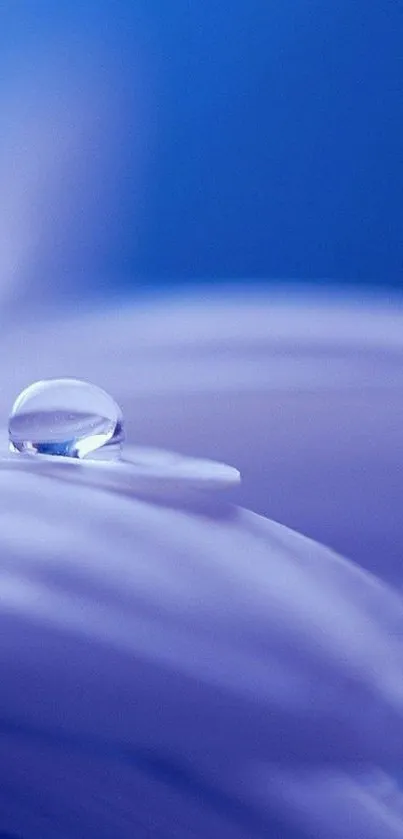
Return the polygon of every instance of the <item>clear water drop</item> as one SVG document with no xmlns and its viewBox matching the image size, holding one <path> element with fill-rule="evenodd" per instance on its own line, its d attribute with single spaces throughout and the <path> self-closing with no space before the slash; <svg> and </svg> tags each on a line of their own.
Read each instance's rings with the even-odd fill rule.
<svg viewBox="0 0 403 839">
<path fill-rule="evenodd" d="M 124 436 L 122 416 L 120 408 L 108 393 L 95 385 L 75 379 L 66 378 L 39 381 L 31 385 L 20 394 L 13 405 L 9 420 L 9 432 L 10 450 L 14 452 L 53 455 L 77 458 L 115 459 L 119 457 Z"/>
</svg>

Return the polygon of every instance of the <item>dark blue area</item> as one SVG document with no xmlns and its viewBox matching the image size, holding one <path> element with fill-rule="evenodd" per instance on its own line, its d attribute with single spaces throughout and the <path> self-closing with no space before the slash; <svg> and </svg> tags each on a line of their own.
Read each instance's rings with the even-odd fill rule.
<svg viewBox="0 0 403 839">
<path fill-rule="evenodd" d="M 107 3 L 102 0 L 73 4 L 45 2 L 20 4 L 3 13 L 0 42 L 6 69 L 2 85 L 7 84 L 7 51 L 15 56 L 22 76 L 44 54 L 52 75 L 52 53 L 65 50 L 81 73 L 102 72 L 105 86 L 113 76 L 118 89 L 119 117 L 104 168 L 104 177 L 97 212 L 79 227 L 72 246 L 57 248 L 46 264 L 37 268 L 74 277 L 105 292 L 133 287 L 234 278 L 340 280 L 353 283 L 402 284 L 403 255 L 403 4 L 398 1 L 302 0 L 235 0 L 227 4 L 191 0 Z M 148 158 L 141 192 L 134 176 L 136 139 L 144 118 L 147 125 Z M 136 122 L 136 95 L 147 99 L 146 113 Z M 72 217 L 80 212 L 66 182 L 65 190 Z M 58 232 L 63 246 L 63 224 Z"/>
</svg>

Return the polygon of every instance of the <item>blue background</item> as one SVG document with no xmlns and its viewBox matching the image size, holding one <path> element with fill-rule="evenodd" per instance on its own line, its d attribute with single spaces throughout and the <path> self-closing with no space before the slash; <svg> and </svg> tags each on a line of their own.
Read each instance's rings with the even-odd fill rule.
<svg viewBox="0 0 403 839">
<path fill-rule="evenodd" d="M 282 279 L 401 285 L 403 257 L 403 108 L 402 81 L 403 5 L 400 1 L 338 0 L 250 0 L 221 3 L 198 0 L 60 3 L 38 1 L 3 3 L 0 18 L 1 83 L 3 121 L 9 119 L 5 104 L 15 88 L 21 94 L 31 85 L 43 98 L 47 85 L 71 102 L 91 82 L 101 101 L 109 101 L 107 130 L 82 138 L 82 163 L 61 179 L 59 193 L 40 207 L 49 238 L 30 261 L 31 276 L 45 276 L 62 291 L 77 286 L 106 294 L 163 284 L 245 279 L 266 281 Z"/>
</svg>

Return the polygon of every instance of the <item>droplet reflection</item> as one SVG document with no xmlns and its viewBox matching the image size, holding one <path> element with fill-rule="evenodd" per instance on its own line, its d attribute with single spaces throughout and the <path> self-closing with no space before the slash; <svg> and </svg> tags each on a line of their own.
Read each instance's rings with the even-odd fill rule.
<svg viewBox="0 0 403 839">
<path fill-rule="evenodd" d="M 14 452 L 63 456 L 74 458 L 84 458 L 88 456 L 111 460 L 119 457 L 124 437 L 122 415 L 120 409 L 113 399 L 102 389 L 92 384 L 74 379 L 67 378 L 39 381 L 31 385 L 20 394 L 13 405 L 9 420 L 9 432 L 10 450 Z"/>
</svg>

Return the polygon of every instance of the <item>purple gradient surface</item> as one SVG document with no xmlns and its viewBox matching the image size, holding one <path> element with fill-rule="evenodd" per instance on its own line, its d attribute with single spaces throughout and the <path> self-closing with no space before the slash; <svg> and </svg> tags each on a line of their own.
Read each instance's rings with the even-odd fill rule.
<svg viewBox="0 0 403 839">
<path fill-rule="evenodd" d="M 110 311 L 28 327 L 3 338 L 3 359 L 8 359 L 0 405 L 4 424 L 15 393 L 36 378 L 66 375 L 88 378 L 111 392 L 124 409 L 129 441 L 227 461 L 240 468 L 245 479 L 236 496 L 203 504 L 179 504 L 171 498 L 145 499 L 65 480 L 65 474 L 42 475 L 32 459 L 22 468 L 4 461 L 0 473 L 0 674 L 0 829 L 22 839 L 145 837 L 289 837 L 390 839 L 403 836 L 401 779 L 403 712 L 401 567 L 402 530 L 398 514 L 401 485 L 402 318 L 397 307 L 307 302 L 227 299 Z M 273 517 L 346 552 L 348 560 L 272 521 Z"/>
</svg>

